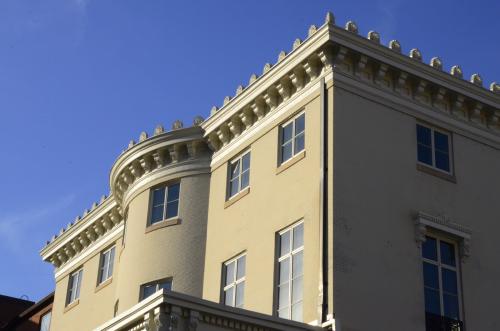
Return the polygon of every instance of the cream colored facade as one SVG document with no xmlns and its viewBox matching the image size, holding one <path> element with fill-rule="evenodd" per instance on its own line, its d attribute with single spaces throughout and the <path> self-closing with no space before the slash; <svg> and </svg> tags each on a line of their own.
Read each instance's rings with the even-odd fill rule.
<svg viewBox="0 0 500 331">
<path fill-rule="evenodd" d="M 379 34 L 371 31 L 366 39 L 358 35 L 356 25 L 349 21 L 344 29 L 336 26 L 330 13 L 321 27 L 310 26 L 306 41 L 296 40 L 290 53 L 281 52 L 275 65 L 266 64 L 262 76 L 252 75 L 248 88 L 238 87 L 235 97 L 226 97 L 221 109 L 213 108 L 209 119 L 195 119 L 192 127 L 184 129 L 178 121 L 168 133 L 158 126 L 150 138 L 145 132 L 120 155 L 110 171 L 111 194 L 52 239 L 40 254 L 55 266 L 56 287 L 51 330 L 213 330 L 228 329 L 301 330 L 332 329 L 346 331 L 371 330 L 426 330 L 422 249 L 428 235 L 450 241 L 457 249 L 461 330 L 494 330 L 500 327 L 495 319 L 496 293 L 500 293 L 497 233 L 499 209 L 494 199 L 500 194 L 500 85 L 493 83 L 488 91 L 477 74 L 468 83 L 457 66 L 446 74 L 438 57 L 424 65 L 420 51 L 413 49 L 408 57 L 402 54 L 399 42 L 391 41 L 388 48 L 380 44 Z M 279 297 L 280 233 L 297 224 L 304 226 L 303 244 L 296 252 L 302 253 L 300 323 L 278 318 Z M 445 172 L 418 162 L 416 128 L 418 123 L 445 133 L 450 142 L 451 171 Z M 225 263 L 244 254 L 245 262 L 243 310 L 224 306 Z M 154 192 L 158 188 L 180 184 L 177 215 L 151 225 Z M 283 163 L 280 154 L 284 126 L 303 114 L 305 123 L 304 147 Z M 249 184 L 229 199 L 230 165 L 250 151 Z M 113 276 L 99 285 L 101 253 L 115 246 Z M 170 280 L 173 293 L 160 291 L 142 301 L 143 286 L 159 280 Z M 83 269 L 79 297 L 71 303 L 67 301 L 70 274 Z"/>
</svg>

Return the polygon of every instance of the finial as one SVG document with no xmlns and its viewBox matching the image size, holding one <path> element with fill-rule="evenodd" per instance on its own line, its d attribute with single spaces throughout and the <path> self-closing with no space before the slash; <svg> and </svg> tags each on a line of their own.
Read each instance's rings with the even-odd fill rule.
<svg viewBox="0 0 500 331">
<path fill-rule="evenodd" d="M 226 96 L 223 101 L 223 102 L 224 107 L 227 103 L 228 104 L 231 99 L 231 98 L 230 96 Z"/>
<path fill-rule="evenodd" d="M 66 229 L 67 230 L 74 224 L 70 222 L 70 223 L 67 224 Z"/>
<path fill-rule="evenodd" d="M 399 41 L 394 39 L 389 42 L 389 47 L 390 49 L 399 53 L 401 53 L 402 50 L 401 45 Z"/>
<path fill-rule="evenodd" d="M 54 241 L 57 237 L 57 235 L 53 235 L 51 239 L 51 241 Z"/>
<path fill-rule="evenodd" d="M 490 91 L 494 92 L 495 93 L 499 93 L 500 95 L 500 84 L 499 84 L 496 82 L 492 82 L 490 85 Z"/>
<path fill-rule="evenodd" d="M 218 107 L 217 106 L 213 106 L 211 109 L 210 113 L 211 115 L 215 114 L 218 110 Z"/>
<path fill-rule="evenodd" d="M 263 69 L 263 73 L 265 74 L 266 73 L 271 69 L 272 65 L 270 63 L 266 63 Z"/>
<path fill-rule="evenodd" d="M 106 195 L 102 195 L 100 201 L 101 205 L 107 198 L 107 196 Z"/>
<path fill-rule="evenodd" d="M 293 50 L 297 49 L 301 44 L 302 42 L 303 41 L 299 38 L 295 39 L 295 40 L 293 44 Z"/>
<path fill-rule="evenodd" d="M 135 141 L 134 140 L 130 140 L 129 145 L 128 143 L 128 148 L 130 148 L 134 146 L 135 145 Z"/>
<path fill-rule="evenodd" d="M 482 86 L 483 84 L 483 82 L 481 76 L 478 74 L 476 73 L 472 75 L 470 79 L 470 82 L 478 86 Z"/>
<path fill-rule="evenodd" d="M 199 116 L 195 116 L 193 120 L 193 126 L 200 126 L 204 120 L 204 118 L 203 117 L 198 115 Z"/>
<path fill-rule="evenodd" d="M 358 32 L 358 28 L 355 22 L 353 21 L 348 21 L 345 26 L 345 29 L 350 32 L 357 34 Z"/>
<path fill-rule="evenodd" d="M 463 77 L 463 73 L 461 67 L 457 65 L 455 65 L 451 68 L 450 73 L 450 74 L 456 77 L 461 78 Z"/>
<path fill-rule="evenodd" d="M 334 25 L 335 23 L 335 18 L 333 13 L 329 11 L 328 11 L 326 15 L 325 22 L 325 24 L 329 24 Z"/>
<path fill-rule="evenodd" d="M 238 95 L 242 93 L 244 89 L 245 88 L 241 85 L 239 85 L 236 90 L 236 95 Z"/>
<path fill-rule="evenodd" d="M 279 54 L 278 58 L 278 62 L 282 61 L 286 56 L 286 52 L 285 51 L 281 51 Z"/>
<path fill-rule="evenodd" d="M 249 84 L 251 84 L 257 80 L 257 76 L 256 74 L 252 74 L 249 80 Z"/>
<path fill-rule="evenodd" d="M 165 130 L 164 129 L 163 125 L 159 124 L 160 125 L 157 125 L 154 131 L 154 135 L 158 135 L 164 133 Z"/>
<path fill-rule="evenodd" d="M 433 57 L 430 61 L 430 63 L 431 67 L 435 68 L 439 70 L 442 70 L 442 62 L 440 58 L 438 57 Z"/>
<path fill-rule="evenodd" d="M 77 216 L 74 221 L 74 223 L 76 223 L 81 220 L 81 217 L 79 216 Z"/>
<path fill-rule="evenodd" d="M 176 130 L 184 128 L 183 127 L 183 122 L 179 120 L 177 120 L 173 122 L 172 126 L 172 130 Z"/>
<path fill-rule="evenodd" d="M 94 202 L 91 207 L 91 210 L 93 210 L 97 207 L 97 203 L 95 202 Z"/>
<path fill-rule="evenodd" d="M 316 34 L 317 28 L 315 25 L 311 25 L 308 31 L 308 37 L 311 37 L 315 32 Z"/>
<path fill-rule="evenodd" d="M 87 209 L 85 209 L 83 215 L 84 216 L 86 216 L 89 212 L 89 210 Z"/>
<path fill-rule="evenodd" d="M 410 52 L 409 56 L 413 59 L 418 61 L 422 61 L 422 55 L 420 51 L 416 48 L 413 48 Z"/>
<path fill-rule="evenodd" d="M 139 137 L 139 142 L 142 142 L 148 139 L 148 135 L 147 132 L 143 131 L 143 133 L 142 131 Z"/>
<path fill-rule="evenodd" d="M 373 31 L 369 31 L 367 37 L 368 39 L 376 43 L 380 43 L 380 34 L 378 32 L 371 30 Z"/>
<path fill-rule="evenodd" d="M 64 227 L 63 229 L 62 227 L 59 232 L 59 236 L 63 234 L 65 231 Z"/>
</svg>

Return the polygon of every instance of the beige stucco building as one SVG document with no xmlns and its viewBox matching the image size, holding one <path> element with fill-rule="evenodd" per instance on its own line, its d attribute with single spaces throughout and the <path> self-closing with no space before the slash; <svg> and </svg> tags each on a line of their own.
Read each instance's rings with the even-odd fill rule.
<svg viewBox="0 0 500 331">
<path fill-rule="evenodd" d="M 465 81 L 458 65 L 445 72 L 439 57 L 426 64 L 417 48 L 404 55 L 398 40 L 381 46 L 379 33 L 371 31 L 366 39 L 358 34 L 356 23 L 348 22 L 344 29 L 336 25 L 330 12 L 321 27 L 311 26 L 305 40 L 296 39 L 290 52 L 281 51 L 275 64 L 265 64 L 262 75 L 252 75 L 247 87 L 239 86 L 234 97 L 226 97 L 220 110 L 214 106 L 208 119 L 196 118 L 190 128 L 177 121 L 168 133 L 159 125 L 150 137 L 145 132 L 118 157 L 110 172 L 110 193 L 48 242 L 41 252 L 42 258 L 54 265 L 56 284 L 51 331 L 116 330 L 306 330 L 332 329 L 344 331 L 377 330 L 498 330 L 500 325 L 495 316 L 500 272 L 498 239 L 500 206 L 496 201 L 500 193 L 500 85 L 493 83 L 487 90 L 478 74 Z"/>
</svg>

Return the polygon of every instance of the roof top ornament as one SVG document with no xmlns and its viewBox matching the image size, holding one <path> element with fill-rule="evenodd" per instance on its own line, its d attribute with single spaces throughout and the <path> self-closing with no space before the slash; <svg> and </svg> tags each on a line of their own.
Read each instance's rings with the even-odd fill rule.
<svg viewBox="0 0 500 331">
<path fill-rule="evenodd" d="M 480 75 L 476 73 L 472 75 L 470 79 L 470 82 L 478 86 L 482 86 L 483 85 L 483 81 Z"/>
<path fill-rule="evenodd" d="M 231 99 L 231 98 L 230 96 L 226 96 L 223 101 L 223 105 L 224 105 L 228 104 Z"/>
<path fill-rule="evenodd" d="M 177 120 L 172 123 L 172 130 L 176 130 L 184 128 L 182 127 L 184 126 L 182 121 L 178 120 Z"/>
<path fill-rule="evenodd" d="M 357 34 L 358 33 L 358 29 L 357 24 L 353 21 L 348 21 L 345 26 L 345 29 L 350 32 Z"/>
<path fill-rule="evenodd" d="M 315 32 L 316 34 L 317 28 L 315 25 L 311 25 L 308 31 L 308 37 L 311 37 Z"/>
<path fill-rule="evenodd" d="M 266 63 L 263 69 L 263 73 L 265 74 L 266 73 L 271 69 L 272 65 L 270 63 Z"/>
<path fill-rule="evenodd" d="M 143 133 L 142 131 L 139 137 L 139 142 L 142 142 L 148 139 L 148 135 L 147 132 L 143 131 Z"/>
<path fill-rule="evenodd" d="M 299 38 L 295 39 L 295 40 L 293 44 L 293 50 L 297 49 L 301 44 L 302 42 L 303 41 Z"/>
<path fill-rule="evenodd" d="M 243 85 L 239 85 L 236 90 L 236 95 L 238 95 L 242 93 L 244 89 Z"/>
<path fill-rule="evenodd" d="M 499 84 L 496 82 L 492 82 L 490 85 L 490 91 L 494 92 L 495 93 L 499 93 L 500 95 L 500 84 Z"/>
<path fill-rule="evenodd" d="M 102 195 L 100 199 L 100 203 L 102 204 L 107 198 L 107 196 L 106 195 Z"/>
<path fill-rule="evenodd" d="M 442 62 L 440 58 L 438 57 L 433 57 L 430 61 L 430 66 L 439 70 L 442 70 Z"/>
<path fill-rule="evenodd" d="M 154 131 L 154 135 L 158 135 L 163 133 L 165 132 L 164 127 L 160 124 L 158 125 L 157 125 Z"/>
<path fill-rule="evenodd" d="M 389 48 L 394 51 L 400 53 L 402 52 L 402 48 L 400 43 L 399 41 L 394 39 L 389 42 Z"/>
<path fill-rule="evenodd" d="M 205 119 L 201 116 L 198 115 L 194 117 L 193 122 L 193 126 L 200 126 L 204 120 Z"/>
<path fill-rule="evenodd" d="M 129 145 L 128 143 L 128 148 L 131 148 L 136 144 L 134 140 L 130 140 Z"/>
<path fill-rule="evenodd" d="M 334 25 L 335 23 L 335 18 L 333 13 L 329 11 L 328 11 L 326 15 L 325 22 L 325 24 L 329 24 Z"/>
<path fill-rule="evenodd" d="M 420 51 L 416 48 L 413 48 L 410 52 L 409 56 L 413 59 L 418 61 L 422 61 L 422 55 Z"/>
<path fill-rule="evenodd" d="M 282 50 L 279 54 L 278 58 L 278 62 L 282 61 L 286 56 L 287 55 L 285 51 Z"/>
<path fill-rule="evenodd" d="M 373 31 L 369 31 L 367 37 L 369 40 L 374 42 L 378 44 L 380 43 L 380 34 L 378 32 L 371 30 Z"/>
<path fill-rule="evenodd" d="M 213 106 L 211 109 L 210 113 L 211 115 L 215 114 L 218 110 L 218 107 L 217 106 Z"/>
<path fill-rule="evenodd" d="M 461 67 L 457 65 L 453 65 L 450 70 L 450 74 L 456 77 L 461 78 L 463 77 L 463 73 Z"/>
<path fill-rule="evenodd" d="M 256 74 L 252 74 L 250 77 L 249 82 L 249 84 L 251 84 L 257 80 L 258 76 Z"/>
</svg>

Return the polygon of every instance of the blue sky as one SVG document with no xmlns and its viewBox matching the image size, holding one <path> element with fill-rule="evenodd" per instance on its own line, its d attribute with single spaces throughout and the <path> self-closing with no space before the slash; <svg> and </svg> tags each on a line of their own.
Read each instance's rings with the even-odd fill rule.
<svg viewBox="0 0 500 331">
<path fill-rule="evenodd" d="M 273 0 L 249 1 L 221 0 L 203 1 L 139 0 L 1 0 L 0 5 L 0 140 L 2 144 L 0 172 L 3 176 L 0 187 L 0 293 L 17 297 L 25 295 L 36 301 L 54 288 L 52 267 L 39 258 L 39 251 L 46 241 L 108 191 L 108 176 L 111 165 L 131 139 L 137 139 L 142 130 L 151 132 L 159 122 L 169 128 L 173 120 L 180 119 L 188 126 L 195 115 L 207 116 L 212 105 L 221 105 L 225 95 L 233 95 L 239 84 L 247 84 L 251 73 L 261 74 L 265 62 L 275 63 L 280 50 L 290 50 L 295 37 L 305 38 L 309 25 L 322 25 L 327 10 L 333 11 L 340 26 L 350 19 L 356 21 L 363 36 L 371 29 L 380 32 L 384 44 L 393 39 L 399 39 L 406 54 L 414 46 L 421 50 L 427 63 L 432 56 L 440 56 L 447 71 L 454 64 L 460 64 L 467 79 L 473 73 L 480 72 L 486 85 L 495 80 L 500 81 L 500 4 L 499 0 L 368 1 Z"/>
</svg>

